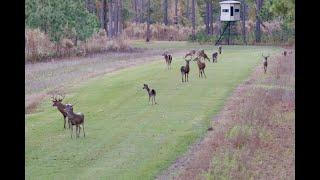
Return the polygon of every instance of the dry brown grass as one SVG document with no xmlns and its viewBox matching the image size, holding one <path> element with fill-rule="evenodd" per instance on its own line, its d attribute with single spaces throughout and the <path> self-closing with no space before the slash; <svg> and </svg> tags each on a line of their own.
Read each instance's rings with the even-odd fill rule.
<svg viewBox="0 0 320 180">
<path fill-rule="evenodd" d="M 60 58 L 74 56 L 85 56 L 89 54 L 92 54 L 109 51 L 126 52 L 130 52 L 134 50 L 129 44 L 129 42 L 124 36 L 120 36 L 114 39 L 107 38 L 105 30 L 101 30 L 93 34 L 91 38 L 84 42 L 82 41 L 77 41 L 77 47 L 71 39 L 63 38 L 60 42 L 56 43 L 51 42 L 46 34 L 45 34 L 38 29 L 26 29 L 25 35 L 26 39 L 25 54 L 25 62 L 35 62 L 53 58 Z"/>
</svg>

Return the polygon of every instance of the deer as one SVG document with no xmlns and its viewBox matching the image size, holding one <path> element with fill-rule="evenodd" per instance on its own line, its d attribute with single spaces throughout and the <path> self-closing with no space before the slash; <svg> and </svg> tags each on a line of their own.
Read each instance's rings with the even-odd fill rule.
<svg viewBox="0 0 320 180">
<path fill-rule="evenodd" d="M 62 102 L 65 97 L 66 96 L 58 95 L 61 97 L 57 98 L 56 96 L 52 95 L 51 98 L 51 100 L 53 104 L 52 106 L 54 107 L 58 107 L 57 108 L 62 115 L 63 115 L 64 121 L 64 129 L 66 129 L 66 123 L 67 113 L 65 111 L 65 106 Z M 70 124 L 69 127 L 70 129 Z"/>
<path fill-rule="evenodd" d="M 208 54 L 205 54 L 204 50 L 202 50 L 198 52 L 198 57 L 200 57 L 204 58 L 204 59 L 209 61 L 210 63 L 210 58 L 206 55 Z"/>
<path fill-rule="evenodd" d="M 218 62 L 217 61 L 218 52 L 214 52 L 212 55 L 213 64 L 214 62 Z"/>
<path fill-rule="evenodd" d="M 151 89 L 151 91 L 147 84 L 144 84 L 143 87 L 144 90 L 145 88 L 148 93 L 149 97 L 149 104 L 150 102 L 150 98 L 153 106 L 153 101 L 156 105 L 157 104 L 155 100 L 156 92 L 154 89 Z"/>
<path fill-rule="evenodd" d="M 201 79 L 203 76 L 203 74 L 206 79 L 206 76 L 204 70 L 206 66 L 204 61 L 203 63 L 200 58 L 201 57 L 197 57 L 192 61 L 197 61 L 198 68 L 199 70 L 199 78 L 201 74 Z"/>
<path fill-rule="evenodd" d="M 184 58 L 188 58 L 186 57 L 191 56 L 192 59 L 193 57 L 196 53 L 196 51 L 195 50 L 191 50 L 191 51 L 187 53 L 184 57 Z"/>
<path fill-rule="evenodd" d="M 223 53 L 222 52 L 222 46 L 221 45 L 219 46 L 218 47 L 219 54 Z"/>
<path fill-rule="evenodd" d="M 162 56 L 164 56 L 166 64 L 167 64 L 167 68 L 170 69 L 171 69 L 172 55 L 165 53 L 163 53 Z"/>
<path fill-rule="evenodd" d="M 287 51 L 284 51 L 283 54 L 285 57 L 287 55 Z"/>
<path fill-rule="evenodd" d="M 188 80 L 188 75 L 190 70 L 189 63 L 191 60 L 192 59 L 187 60 L 189 59 L 185 59 L 186 65 L 185 66 L 181 66 L 180 70 L 181 72 L 182 78 L 182 82 L 187 82 Z M 184 81 L 183 79 L 184 76 Z"/>
<path fill-rule="evenodd" d="M 266 73 L 268 64 L 268 57 L 271 55 L 265 56 L 262 54 L 262 57 L 265 59 L 263 61 L 264 73 Z"/>
<path fill-rule="evenodd" d="M 67 115 L 69 122 L 70 127 L 71 125 L 70 131 L 71 129 L 71 139 L 73 136 L 73 126 L 76 126 L 76 137 L 77 139 L 80 135 L 81 125 L 83 129 L 83 136 L 85 137 L 84 120 L 84 114 L 81 112 L 74 113 L 73 109 L 73 105 L 71 104 L 66 104 L 65 107 L 65 111 L 67 114 Z"/>
</svg>

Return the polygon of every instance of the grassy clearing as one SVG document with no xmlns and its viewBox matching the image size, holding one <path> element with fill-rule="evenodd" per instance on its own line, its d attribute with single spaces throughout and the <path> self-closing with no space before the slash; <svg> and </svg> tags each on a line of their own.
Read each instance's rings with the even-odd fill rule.
<svg viewBox="0 0 320 180">
<path fill-rule="evenodd" d="M 191 73 L 189 77 L 189 83 L 181 84 L 180 66 L 185 64 L 181 58 L 173 58 L 172 70 L 166 70 L 163 60 L 135 67 L 125 69 L 73 86 L 64 102 L 76 103 L 74 110 L 84 112 L 86 121 L 86 138 L 70 139 L 70 132 L 63 129 L 63 121 L 61 115 L 52 107 L 50 102 L 46 101 L 41 104 L 37 113 L 26 115 L 26 148 L 25 153 L 26 179 L 33 179 L 150 179 L 155 177 L 157 173 L 169 166 L 175 158 L 187 150 L 188 146 L 204 134 L 211 121 L 212 117 L 217 113 L 232 90 L 248 76 L 254 66 L 261 62 L 261 52 L 268 53 L 278 53 L 280 48 L 264 47 L 251 47 L 232 46 L 224 48 L 224 54 L 219 57 L 217 64 L 207 64 L 206 73 L 208 79 L 199 79 L 196 64 L 191 62 Z M 151 88 L 155 88 L 157 92 L 156 99 L 159 105 L 152 106 L 147 103 L 147 94 L 142 88 L 143 83 L 147 83 Z"/>
<path fill-rule="evenodd" d="M 270 64 L 269 73 L 265 75 L 255 73 L 255 79 L 252 85 L 247 85 L 246 90 L 247 94 L 240 95 L 238 100 L 236 100 L 237 108 L 231 108 L 230 114 L 224 116 L 225 119 L 230 119 L 230 122 L 224 128 L 220 129 L 225 135 L 219 141 L 217 148 L 212 153 L 211 167 L 201 175 L 199 179 L 294 179 L 295 166 L 294 163 L 295 145 L 294 141 L 295 127 L 295 91 L 294 84 L 295 73 L 294 56 L 280 57 L 273 60 Z M 212 134 L 213 137 L 217 134 Z"/>
</svg>

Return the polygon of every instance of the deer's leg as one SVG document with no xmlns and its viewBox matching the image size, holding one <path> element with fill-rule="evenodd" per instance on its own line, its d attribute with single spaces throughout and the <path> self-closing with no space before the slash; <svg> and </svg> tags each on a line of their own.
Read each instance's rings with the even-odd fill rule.
<svg viewBox="0 0 320 180">
<path fill-rule="evenodd" d="M 148 105 L 150 102 L 150 98 L 151 98 L 149 94 L 149 100 Z"/>
<path fill-rule="evenodd" d="M 66 116 L 64 116 L 64 129 L 66 129 L 66 124 L 65 126 L 66 122 Z"/>
<path fill-rule="evenodd" d="M 204 70 L 202 70 L 205 78 L 206 78 L 206 76 Z"/>
<path fill-rule="evenodd" d="M 71 124 L 71 130 L 70 128 L 71 135 L 71 139 L 73 136 L 72 137 L 73 131 L 73 126 Z"/>
<path fill-rule="evenodd" d="M 85 138 L 85 132 L 84 125 L 84 121 L 82 124 L 83 128 L 83 133 Z"/>
</svg>

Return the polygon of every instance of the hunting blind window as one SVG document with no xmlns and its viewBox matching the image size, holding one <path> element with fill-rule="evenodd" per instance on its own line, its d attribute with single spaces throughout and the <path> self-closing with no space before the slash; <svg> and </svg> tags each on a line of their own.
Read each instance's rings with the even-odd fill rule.
<svg viewBox="0 0 320 180">
<path fill-rule="evenodd" d="M 221 11 L 225 12 L 228 12 L 228 9 L 224 9 Z"/>
</svg>

